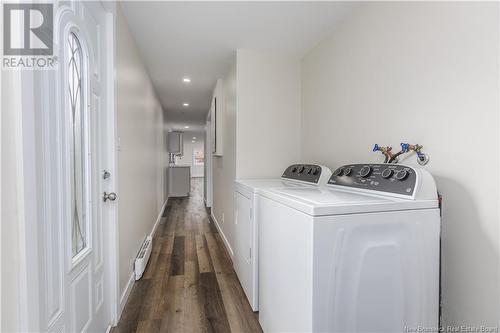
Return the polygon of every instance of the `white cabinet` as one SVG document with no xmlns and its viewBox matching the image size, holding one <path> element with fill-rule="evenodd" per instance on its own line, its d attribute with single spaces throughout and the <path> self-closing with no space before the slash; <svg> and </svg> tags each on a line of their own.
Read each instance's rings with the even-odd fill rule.
<svg viewBox="0 0 500 333">
<path fill-rule="evenodd" d="M 256 277 L 252 276 L 256 272 L 253 267 L 254 257 L 256 254 L 254 250 L 254 236 L 253 209 L 253 192 L 246 195 L 236 191 L 235 194 L 235 232 L 233 265 L 245 293 L 254 310 L 257 303 Z"/>
<path fill-rule="evenodd" d="M 167 136 L 168 140 L 167 151 L 172 154 L 179 155 L 183 156 L 183 133 L 178 131 L 177 131 L 168 132 Z"/>
<path fill-rule="evenodd" d="M 170 166 L 168 169 L 168 189 L 169 187 L 168 193 L 169 197 L 184 197 L 189 196 L 191 184 L 190 166 Z"/>
</svg>

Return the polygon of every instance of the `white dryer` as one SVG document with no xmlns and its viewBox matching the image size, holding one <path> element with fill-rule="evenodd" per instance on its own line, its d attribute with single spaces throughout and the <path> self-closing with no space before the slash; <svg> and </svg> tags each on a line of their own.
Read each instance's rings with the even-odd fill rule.
<svg viewBox="0 0 500 333">
<path fill-rule="evenodd" d="M 324 166 L 308 164 L 293 164 L 286 168 L 281 177 L 277 179 L 244 179 L 235 181 L 235 192 L 234 196 L 235 206 L 235 234 L 233 264 L 238 277 L 253 310 L 258 312 L 258 224 L 256 219 L 258 208 L 254 201 L 255 201 L 256 192 L 260 189 L 277 188 L 295 188 L 314 187 L 321 186 L 327 183 L 332 173 L 330 169 Z"/>
<path fill-rule="evenodd" d="M 259 228 L 259 320 L 265 332 L 404 332 L 420 328 L 436 329 L 438 325 L 439 299 L 439 260 L 440 214 L 436 187 L 432 176 L 425 170 L 402 165 L 386 164 L 353 164 L 337 169 L 324 188 L 288 188 L 259 190 L 257 197 Z"/>
</svg>

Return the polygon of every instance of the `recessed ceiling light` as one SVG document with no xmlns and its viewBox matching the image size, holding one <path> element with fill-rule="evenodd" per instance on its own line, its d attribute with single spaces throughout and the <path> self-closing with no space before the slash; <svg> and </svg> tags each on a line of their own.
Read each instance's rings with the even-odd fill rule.
<svg viewBox="0 0 500 333">
<path fill-rule="evenodd" d="M 190 127 L 188 126 L 184 126 L 185 129 L 188 129 Z"/>
<path fill-rule="evenodd" d="M 192 143 L 195 143 L 197 141 L 193 140 L 192 139 Z"/>
<path fill-rule="evenodd" d="M 191 138 L 194 140 L 196 140 L 196 137 Z"/>
<path fill-rule="evenodd" d="M 185 107 L 188 107 L 189 105 L 189 103 L 183 103 L 184 108 Z"/>
<path fill-rule="evenodd" d="M 191 81 L 191 79 L 187 77 L 184 77 L 183 80 L 184 83 L 190 83 Z"/>
</svg>

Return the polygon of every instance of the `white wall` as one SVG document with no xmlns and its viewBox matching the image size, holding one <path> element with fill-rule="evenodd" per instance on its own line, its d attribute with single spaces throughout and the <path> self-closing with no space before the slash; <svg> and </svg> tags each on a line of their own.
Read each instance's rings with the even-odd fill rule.
<svg viewBox="0 0 500 333">
<path fill-rule="evenodd" d="M 184 133 L 183 138 L 183 143 L 184 147 L 183 149 L 184 155 L 177 158 L 177 164 L 184 165 L 189 165 L 191 172 L 191 177 L 204 177 L 204 165 L 193 165 L 194 160 L 193 155 L 193 150 L 204 151 L 204 133 Z M 196 137 L 195 143 L 192 143 L 192 137 Z"/>
<path fill-rule="evenodd" d="M 427 168 L 433 173 L 444 199 L 442 234 L 443 248 L 443 269 L 444 323 L 455 325 L 499 325 L 499 195 L 499 85 L 498 80 L 499 64 L 498 3 L 422 3 L 374 3 L 360 6 L 359 11 L 345 21 L 333 35 L 319 44 L 302 61 L 302 156 L 304 160 L 327 164 L 333 168 L 345 163 L 380 160 L 380 156 L 371 152 L 372 144 L 393 145 L 396 150 L 401 141 L 424 144 L 424 151 L 432 156 Z M 407 161 L 414 163 L 414 157 Z"/>
<path fill-rule="evenodd" d="M 236 60 L 223 82 L 223 88 L 221 93 L 224 97 L 223 113 L 224 117 L 223 126 L 223 157 L 213 157 L 214 173 L 213 189 L 214 193 L 213 213 L 220 226 L 223 236 L 227 241 L 226 245 L 231 250 L 234 246 L 234 178 L 275 178 L 280 176 L 286 166 L 299 160 L 300 150 L 300 60 L 297 56 L 249 50 L 237 50 Z"/>
<path fill-rule="evenodd" d="M 236 178 L 275 178 L 280 176 L 286 166 L 299 161 L 300 127 L 300 60 L 298 56 L 278 54 L 248 50 L 237 50 L 237 81 L 236 160 Z"/>
<path fill-rule="evenodd" d="M 118 11 L 116 32 L 117 44 L 116 49 L 117 61 L 117 109 L 118 135 L 120 140 L 119 161 L 119 187 L 118 191 L 119 217 L 119 254 L 120 276 L 120 293 L 124 291 L 133 271 L 133 262 L 144 239 L 151 231 L 159 213 L 164 199 L 164 179 L 166 162 L 166 150 L 162 109 L 147 72 L 141 60 L 139 52 L 127 26 L 121 11 Z"/>
<path fill-rule="evenodd" d="M 224 100 L 223 106 L 224 128 L 222 132 L 224 151 L 222 156 L 213 156 L 212 162 L 213 164 L 213 200 L 212 213 L 221 229 L 221 233 L 229 252 L 232 258 L 233 253 L 234 217 L 233 204 L 234 200 L 234 181 L 236 173 L 236 74 L 236 58 L 223 81 L 223 97 L 218 95 L 217 100 Z"/>
</svg>

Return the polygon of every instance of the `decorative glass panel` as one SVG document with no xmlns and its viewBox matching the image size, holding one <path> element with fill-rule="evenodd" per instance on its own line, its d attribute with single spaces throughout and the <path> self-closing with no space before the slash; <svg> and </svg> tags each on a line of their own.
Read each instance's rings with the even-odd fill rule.
<svg viewBox="0 0 500 333">
<path fill-rule="evenodd" d="M 86 142 L 87 142 L 84 97 L 82 89 L 83 55 L 81 45 L 75 34 L 70 33 L 68 40 L 68 53 L 69 57 L 68 72 L 68 92 L 71 117 L 72 144 L 71 147 L 71 171 L 72 193 L 72 253 L 73 257 L 82 251 L 87 245 L 87 227 L 88 223 L 87 212 L 87 181 L 86 173 L 89 171 L 87 167 L 87 152 Z"/>
</svg>

